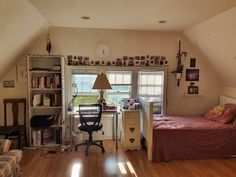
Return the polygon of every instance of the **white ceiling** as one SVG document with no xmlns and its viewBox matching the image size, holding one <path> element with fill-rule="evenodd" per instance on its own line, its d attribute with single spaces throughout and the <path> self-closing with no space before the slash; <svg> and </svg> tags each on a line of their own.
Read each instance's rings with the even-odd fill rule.
<svg viewBox="0 0 236 177">
<path fill-rule="evenodd" d="M 115 29 L 125 29 L 148 30 L 160 30 L 183 31 L 212 17 L 236 5 L 236 0 L 50 0 L 29 0 L 33 5 L 48 21 L 50 25 L 60 27 L 100 28 Z M 91 20 L 85 20 L 81 19 L 81 16 L 89 16 Z M 168 22 L 164 24 L 159 24 L 158 20 L 167 20 Z"/>
</svg>

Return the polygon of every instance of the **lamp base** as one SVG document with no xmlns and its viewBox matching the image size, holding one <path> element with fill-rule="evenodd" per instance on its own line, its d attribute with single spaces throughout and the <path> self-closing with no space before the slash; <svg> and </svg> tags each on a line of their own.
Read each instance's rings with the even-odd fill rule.
<svg viewBox="0 0 236 177">
<path fill-rule="evenodd" d="M 105 103 L 105 100 L 103 96 L 104 92 L 103 90 L 100 90 L 99 94 L 100 92 L 100 96 L 98 100 L 98 103 L 102 104 Z"/>
</svg>

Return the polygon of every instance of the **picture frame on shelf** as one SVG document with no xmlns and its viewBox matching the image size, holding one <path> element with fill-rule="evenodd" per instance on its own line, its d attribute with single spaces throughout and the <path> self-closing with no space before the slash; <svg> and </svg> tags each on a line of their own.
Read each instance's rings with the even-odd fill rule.
<svg viewBox="0 0 236 177">
<path fill-rule="evenodd" d="M 189 86 L 188 87 L 188 94 L 199 94 L 199 90 L 198 86 L 195 86 L 191 85 Z"/>
<path fill-rule="evenodd" d="M 190 58 L 190 66 L 191 68 L 195 68 L 196 66 L 196 58 Z"/>
<path fill-rule="evenodd" d="M 199 69 L 186 69 L 186 81 L 199 81 Z"/>
</svg>

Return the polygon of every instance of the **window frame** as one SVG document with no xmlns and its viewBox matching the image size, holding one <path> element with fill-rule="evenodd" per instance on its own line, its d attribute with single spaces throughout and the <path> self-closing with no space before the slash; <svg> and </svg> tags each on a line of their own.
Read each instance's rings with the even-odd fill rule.
<svg viewBox="0 0 236 177">
<path fill-rule="evenodd" d="M 121 95 L 126 94 L 130 95 L 128 97 L 130 98 L 132 94 L 132 86 L 133 88 L 132 81 L 132 77 L 133 73 L 132 71 L 122 70 L 109 70 L 105 72 L 107 73 L 106 74 L 108 78 L 109 81 L 109 76 L 110 72 L 112 74 L 129 74 L 130 76 L 130 83 L 128 84 L 114 84 L 110 83 L 111 87 L 116 86 L 129 86 L 129 92 L 125 92 L 111 91 L 107 90 L 106 93 L 106 99 L 108 99 L 108 96 L 111 95 Z"/>
<path fill-rule="evenodd" d="M 138 72 L 141 71 L 163 71 L 164 73 L 164 77 L 163 96 L 163 115 L 166 115 L 167 95 L 166 93 L 168 88 L 167 87 L 167 77 L 168 69 L 166 66 L 160 67 L 150 67 L 152 66 L 146 67 L 138 67 L 140 66 L 134 67 L 128 67 L 130 66 L 124 67 L 118 67 L 114 66 L 110 67 L 104 66 L 77 66 L 65 65 L 65 77 L 66 75 L 65 86 L 66 92 L 65 96 L 66 104 L 65 108 L 66 110 L 69 103 L 72 98 L 71 87 L 72 82 L 71 81 L 71 75 L 73 74 L 82 73 L 86 73 L 97 74 L 102 72 L 105 73 L 109 71 L 127 71 L 127 70 L 132 72 L 132 84 L 131 93 L 130 97 L 134 97 L 138 98 L 139 97 L 138 92 Z M 106 92 L 105 91 L 104 96 L 106 96 Z"/>
<path fill-rule="evenodd" d="M 156 114 L 160 116 L 167 114 L 166 113 L 166 81 L 166 71 L 164 70 L 139 70 L 137 73 L 138 77 L 137 82 L 137 93 L 138 97 L 141 97 L 145 99 L 145 100 L 149 100 L 151 101 L 151 97 L 161 97 L 161 100 L 159 101 L 152 101 L 155 104 L 161 104 L 161 114 Z M 161 74 L 163 78 L 162 80 L 162 84 L 140 84 L 139 76 L 140 75 L 138 74 L 142 72 L 147 73 L 151 75 L 152 73 L 154 74 L 159 72 Z M 153 87 L 161 87 L 161 94 L 156 94 L 152 95 L 142 94 L 138 93 L 140 92 L 140 86 Z"/>
</svg>

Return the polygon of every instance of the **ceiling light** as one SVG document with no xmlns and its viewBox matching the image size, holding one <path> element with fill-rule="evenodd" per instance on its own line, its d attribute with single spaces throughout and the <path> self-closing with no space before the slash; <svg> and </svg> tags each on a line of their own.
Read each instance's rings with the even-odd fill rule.
<svg viewBox="0 0 236 177">
<path fill-rule="evenodd" d="M 88 16 L 82 16 L 81 19 L 88 20 L 91 18 Z"/>
<path fill-rule="evenodd" d="M 160 21 L 157 22 L 159 23 L 166 23 L 168 21 L 164 20 L 160 20 Z"/>
</svg>

